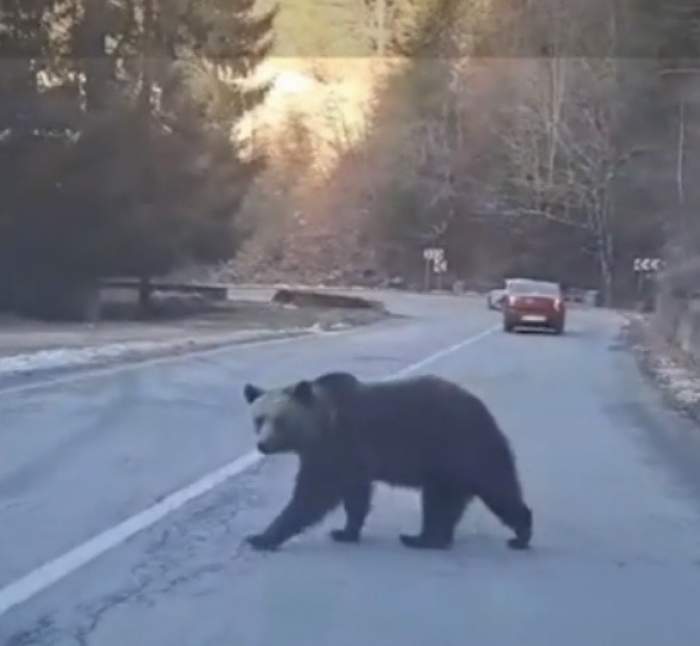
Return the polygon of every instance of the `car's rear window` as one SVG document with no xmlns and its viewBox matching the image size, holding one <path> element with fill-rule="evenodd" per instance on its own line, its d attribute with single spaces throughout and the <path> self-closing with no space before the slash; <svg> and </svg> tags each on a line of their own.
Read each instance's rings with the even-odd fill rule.
<svg viewBox="0 0 700 646">
<path fill-rule="evenodd" d="M 508 291 L 512 293 L 519 294 L 540 295 L 557 297 L 560 296 L 561 291 L 558 285 L 553 283 L 547 283 L 532 281 L 518 281 L 509 285 Z"/>
</svg>

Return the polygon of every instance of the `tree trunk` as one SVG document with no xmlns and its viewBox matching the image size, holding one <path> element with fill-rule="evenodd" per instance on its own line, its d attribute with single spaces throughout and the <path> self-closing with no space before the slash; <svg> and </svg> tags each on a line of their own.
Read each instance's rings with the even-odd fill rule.
<svg viewBox="0 0 700 646">
<path fill-rule="evenodd" d="M 550 58 L 549 65 L 549 103 L 546 127 L 548 139 L 547 164 L 547 187 L 549 191 L 554 184 L 555 171 L 557 164 L 557 155 L 560 144 L 560 134 L 562 111 L 564 98 L 566 94 L 566 60 L 560 57 L 558 53 Z"/>
<path fill-rule="evenodd" d="M 602 290 L 602 304 L 606 306 L 610 306 L 612 299 L 612 291 L 614 275 L 613 276 L 612 241 L 609 235 L 604 235 L 600 237 L 599 246 L 598 259 L 601 276 Z"/>
<path fill-rule="evenodd" d="M 151 310 L 151 300 L 153 289 L 150 276 L 145 275 L 140 277 L 139 286 L 139 309 L 142 314 L 149 314 Z"/>
<path fill-rule="evenodd" d="M 377 53 L 380 58 L 384 58 L 386 51 L 386 44 L 387 40 L 386 27 L 386 13 L 387 9 L 386 4 L 386 0 L 376 0 L 375 11 L 376 35 L 376 43 Z"/>
<path fill-rule="evenodd" d="M 685 101 L 681 99 L 679 107 L 679 128 L 677 154 L 676 174 L 678 203 L 682 208 L 685 203 L 684 170 L 685 138 L 686 127 L 685 122 Z"/>
<path fill-rule="evenodd" d="M 111 68 L 111 62 L 105 50 L 105 39 L 108 33 L 105 28 L 104 9 L 104 4 L 98 0 L 87 0 L 84 5 L 84 16 L 82 20 L 73 16 L 79 26 L 76 36 L 76 53 L 84 66 L 85 80 L 84 87 L 85 107 L 88 112 L 95 113 L 103 113 L 110 105 L 108 92 Z"/>
</svg>

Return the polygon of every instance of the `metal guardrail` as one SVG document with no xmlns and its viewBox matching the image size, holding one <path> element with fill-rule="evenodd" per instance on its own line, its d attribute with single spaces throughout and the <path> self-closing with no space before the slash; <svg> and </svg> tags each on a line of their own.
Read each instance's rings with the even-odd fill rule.
<svg viewBox="0 0 700 646">
<path fill-rule="evenodd" d="M 229 285 L 217 285 L 197 283 L 187 283 L 164 281 L 156 281 L 149 282 L 149 286 L 152 291 L 163 291 L 200 294 L 208 296 L 214 300 L 226 300 L 228 296 Z M 141 285 L 139 279 L 131 278 L 117 278 L 115 279 L 105 279 L 100 282 L 100 287 L 105 288 L 139 289 Z"/>
<path fill-rule="evenodd" d="M 328 307 L 358 309 L 383 309 L 383 304 L 379 301 L 372 300 L 338 293 L 309 290 L 287 289 L 280 289 L 275 291 L 271 301 L 278 303 L 290 305 Z"/>
</svg>

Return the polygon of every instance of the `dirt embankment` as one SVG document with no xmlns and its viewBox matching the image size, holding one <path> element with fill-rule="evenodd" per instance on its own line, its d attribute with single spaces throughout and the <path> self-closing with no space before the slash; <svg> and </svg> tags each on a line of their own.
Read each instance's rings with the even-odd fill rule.
<svg viewBox="0 0 700 646">
<path fill-rule="evenodd" d="M 644 374 L 650 378 L 660 389 L 668 404 L 700 423 L 700 364 L 680 348 L 667 340 L 655 326 L 651 317 L 639 315 L 631 315 L 624 331 L 626 339 L 633 351 Z"/>
</svg>

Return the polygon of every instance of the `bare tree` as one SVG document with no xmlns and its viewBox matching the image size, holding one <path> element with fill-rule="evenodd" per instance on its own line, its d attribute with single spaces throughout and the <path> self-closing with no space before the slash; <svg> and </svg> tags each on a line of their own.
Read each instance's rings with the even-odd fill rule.
<svg viewBox="0 0 700 646">
<path fill-rule="evenodd" d="M 617 63 L 615 59 L 574 59 L 554 58 L 532 63 L 533 93 L 514 108 L 512 115 L 512 127 L 502 135 L 511 164 L 512 176 L 505 197 L 507 209 L 512 215 L 541 218 L 583 231 L 591 240 L 590 249 L 595 256 L 606 295 L 610 295 L 613 281 L 615 245 L 613 187 L 618 171 L 635 151 L 619 151 L 614 138 L 617 117 L 615 104 Z M 542 87 L 547 87 L 549 92 L 539 92 Z"/>
</svg>

